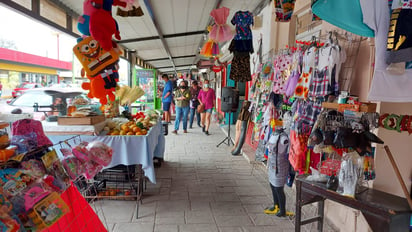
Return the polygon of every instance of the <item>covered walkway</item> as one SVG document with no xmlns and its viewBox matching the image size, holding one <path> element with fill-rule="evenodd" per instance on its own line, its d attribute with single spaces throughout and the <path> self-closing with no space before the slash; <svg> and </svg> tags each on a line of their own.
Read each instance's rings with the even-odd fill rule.
<svg viewBox="0 0 412 232">
<path fill-rule="evenodd" d="M 210 129 L 211 135 L 207 136 L 202 133 L 200 128 L 196 126 L 186 134 L 180 133 L 178 135 L 170 134 L 166 137 L 166 150 L 164 160 L 161 167 L 156 170 L 157 184 L 148 184 L 139 209 L 139 219 L 135 218 L 136 210 L 134 204 L 129 201 L 101 201 L 95 203 L 103 222 L 106 221 L 109 231 L 122 232 L 210 232 L 239 232 L 294 231 L 294 218 L 279 218 L 273 215 L 267 215 L 263 213 L 264 208 L 272 204 L 272 198 L 265 168 L 262 164 L 250 163 L 243 157 L 230 155 L 230 147 L 223 143 L 218 149 L 216 145 L 225 138 L 224 131 L 215 124 Z M 295 212 L 295 193 L 294 188 L 285 187 L 287 198 L 287 209 Z M 313 215 L 316 208 L 305 208 L 305 215 Z M 307 225 L 303 231 L 316 231 L 316 225 Z M 325 231 L 335 231 L 326 225 Z"/>
</svg>

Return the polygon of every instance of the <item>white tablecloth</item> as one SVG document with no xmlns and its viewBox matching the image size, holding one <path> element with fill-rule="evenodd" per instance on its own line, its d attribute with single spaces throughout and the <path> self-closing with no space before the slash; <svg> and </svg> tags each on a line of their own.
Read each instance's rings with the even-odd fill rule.
<svg viewBox="0 0 412 232">
<path fill-rule="evenodd" d="M 146 136 L 102 136 L 80 135 L 81 141 L 89 141 L 98 140 L 103 142 L 113 148 L 113 154 L 112 161 L 106 168 L 114 167 L 121 164 L 124 165 L 130 165 L 141 164 L 146 176 L 152 183 L 156 183 L 155 173 L 153 163 L 153 158 L 156 157 L 163 158 L 165 147 L 165 138 L 162 129 L 162 123 L 158 122 L 155 126 L 152 127 Z M 47 134 L 48 138 L 55 144 L 73 137 L 73 134 L 68 134 L 68 132 L 63 132 L 64 135 Z"/>
<path fill-rule="evenodd" d="M 106 121 L 101 122 L 94 125 L 58 125 L 57 122 L 53 122 L 41 121 L 43 126 L 43 129 L 46 135 L 60 135 L 64 134 L 77 135 L 99 135 L 99 134 L 103 129 L 106 124 Z"/>
</svg>

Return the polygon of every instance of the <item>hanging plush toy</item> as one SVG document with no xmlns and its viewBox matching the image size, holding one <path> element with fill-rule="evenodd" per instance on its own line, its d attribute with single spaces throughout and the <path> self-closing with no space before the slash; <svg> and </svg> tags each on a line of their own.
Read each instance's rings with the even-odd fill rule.
<svg viewBox="0 0 412 232">
<path fill-rule="evenodd" d="M 82 40 L 76 45 L 74 46 L 73 51 L 76 56 L 82 65 L 84 70 L 87 74 L 89 76 L 93 77 L 104 71 L 105 68 L 119 61 L 119 54 L 113 49 L 107 50 L 100 46 L 99 42 L 91 37 L 87 37 Z"/>
<path fill-rule="evenodd" d="M 126 3 L 119 0 L 93 0 L 92 3 L 95 6 L 102 6 L 91 13 L 90 17 L 90 21 L 89 25 L 90 35 L 99 42 L 104 49 L 108 51 L 113 48 L 112 41 L 112 36 L 115 35 L 115 38 L 119 40 L 121 39 L 119 29 L 117 24 L 113 17 L 112 18 L 111 12 L 112 6 L 117 6 L 117 5 L 125 7 Z"/>
<path fill-rule="evenodd" d="M 102 75 L 99 75 L 95 77 L 91 77 L 87 76 L 90 81 L 91 82 L 86 82 L 82 83 L 82 88 L 89 91 L 90 92 L 86 95 L 90 98 L 98 98 L 100 102 L 102 105 L 106 105 L 108 101 L 107 99 L 108 97 L 110 101 L 114 101 L 115 99 L 114 91 L 106 89 L 105 88 L 105 82 L 101 76 Z"/>
</svg>

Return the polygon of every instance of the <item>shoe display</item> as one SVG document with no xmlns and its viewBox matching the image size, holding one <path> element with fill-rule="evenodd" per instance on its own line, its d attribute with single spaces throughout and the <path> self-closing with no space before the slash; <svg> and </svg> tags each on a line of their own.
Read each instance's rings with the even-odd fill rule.
<svg viewBox="0 0 412 232">
<path fill-rule="evenodd" d="M 280 210 L 278 206 L 279 205 L 274 205 L 276 206 L 268 207 L 265 209 L 264 208 L 264 213 L 267 214 L 277 214 Z"/>
</svg>

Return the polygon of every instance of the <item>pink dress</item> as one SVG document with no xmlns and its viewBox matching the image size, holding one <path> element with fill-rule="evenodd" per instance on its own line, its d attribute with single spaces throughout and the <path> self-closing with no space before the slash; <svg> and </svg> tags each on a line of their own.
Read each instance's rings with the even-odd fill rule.
<svg viewBox="0 0 412 232">
<path fill-rule="evenodd" d="M 231 40 L 233 38 L 234 34 L 232 30 L 228 24 L 226 24 L 227 17 L 229 16 L 230 9 L 229 9 L 225 7 L 220 7 L 222 8 L 215 9 L 211 11 L 210 15 L 214 18 L 215 22 L 215 23 L 212 28 L 209 35 L 209 38 L 217 42 L 223 42 Z"/>
</svg>

